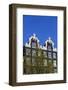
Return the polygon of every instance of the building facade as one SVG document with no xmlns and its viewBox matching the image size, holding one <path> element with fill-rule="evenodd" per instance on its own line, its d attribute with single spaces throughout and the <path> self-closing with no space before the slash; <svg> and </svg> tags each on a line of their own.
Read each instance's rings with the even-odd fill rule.
<svg viewBox="0 0 68 90">
<path fill-rule="evenodd" d="M 40 74 L 53 73 L 57 73 L 57 50 L 58 49 L 54 48 L 54 44 L 50 37 L 49 38 L 47 41 L 46 40 L 43 46 L 41 45 L 40 44 L 39 40 L 34 33 L 29 39 L 29 42 L 24 45 L 23 48 L 23 74 Z"/>
</svg>

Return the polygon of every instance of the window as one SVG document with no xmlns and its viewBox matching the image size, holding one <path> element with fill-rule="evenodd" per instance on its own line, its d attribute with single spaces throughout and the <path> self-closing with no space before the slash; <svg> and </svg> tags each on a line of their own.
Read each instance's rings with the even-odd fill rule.
<svg viewBox="0 0 68 90">
<path fill-rule="evenodd" d="M 26 49 L 26 55 L 31 55 L 31 50 L 30 49 Z"/>
<path fill-rule="evenodd" d="M 36 56 L 36 50 L 32 50 L 32 56 Z"/>
<path fill-rule="evenodd" d="M 52 60 L 48 60 L 49 63 L 52 63 Z"/>
<path fill-rule="evenodd" d="M 27 57 L 26 58 L 26 65 L 30 65 L 31 63 L 31 58 Z"/>
<path fill-rule="evenodd" d="M 32 65 L 35 66 L 36 64 L 36 59 L 34 58 L 32 58 Z"/>
<path fill-rule="evenodd" d="M 36 48 L 36 42 L 32 42 L 32 48 Z"/>
<path fill-rule="evenodd" d="M 52 52 L 48 52 L 48 58 L 52 58 Z"/>
<path fill-rule="evenodd" d="M 43 52 L 44 57 L 47 57 L 47 53 L 48 52 L 44 51 Z"/>
<path fill-rule="evenodd" d="M 51 51 L 51 46 L 49 44 L 48 49 L 48 51 Z"/>
<path fill-rule="evenodd" d="M 41 56 L 41 51 L 39 49 L 38 54 L 38 56 Z"/>
<path fill-rule="evenodd" d="M 56 53 L 53 53 L 53 58 L 56 59 Z"/>
<path fill-rule="evenodd" d="M 47 59 L 44 59 L 44 66 L 47 66 Z"/>
<path fill-rule="evenodd" d="M 53 66 L 56 67 L 56 60 L 53 60 Z"/>
<path fill-rule="evenodd" d="M 52 60 L 48 60 L 48 64 L 49 68 L 52 68 L 53 66 Z"/>
</svg>

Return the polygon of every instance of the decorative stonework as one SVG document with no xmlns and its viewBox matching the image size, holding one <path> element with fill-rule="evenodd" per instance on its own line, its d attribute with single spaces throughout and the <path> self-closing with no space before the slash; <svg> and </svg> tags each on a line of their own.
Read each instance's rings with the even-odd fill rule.
<svg viewBox="0 0 68 90">
<path fill-rule="evenodd" d="M 54 43 L 51 39 L 51 37 L 49 37 L 48 40 L 45 41 L 45 43 L 47 48 L 47 42 L 51 43 L 53 48 L 54 48 Z"/>
<path fill-rule="evenodd" d="M 27 47 L 31 47 L 31 42 L 32 40 L 37 41 L 38 48 L 45 50 L 47 50 L 47 43 L 50 43 L 52 45 L 53 51 L 57 51 L 58 50 L 54 47 L 54 43 L 51 38 L 52 37 L 47 38 L 49 39 L 45 41 L 45 47 L 44 45 L 40 45 L 39 42 L 40 42 L 38 38 L 35 33 L 29 38 L 29 42 L 24 45 Z"/>
</svg>

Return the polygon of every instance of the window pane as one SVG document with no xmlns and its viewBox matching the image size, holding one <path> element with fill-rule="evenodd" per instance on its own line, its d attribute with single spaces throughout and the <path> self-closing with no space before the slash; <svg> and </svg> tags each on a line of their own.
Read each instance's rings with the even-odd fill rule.
<svg viewBox="0 0 68 90">
<path fill-rule="evenodd" d="M 36 65 L 36 59 L 34 58 L 32 58 L 32 64 L 33 66 Z"/>
<path fill-rule="evenodd" d="M 57 59 L 56 58 L 56 53 L 53 53 L 53 58 Z"/>
<path fill-rule="evenodd" d="M 51 46 L 49 44 L 48 49 L 50 52 L 51 50 Z"/>
<path fill-rule="evenodd" d="M 32 42 L 32 48 L 36 48 L 36 42 Z"/>
<path fill-rule="evenodd" d="M 48 60 L 49 63 L 52 63 L 52 60 Z"/>
<path fill-rule="evenodd" d="M 26 65 L 30 65 L 31 63 L 31 58 L 27 57 L 26 60 Z"/>
<path fill-rule="evenodd" d="M 53 66 L 52 60 L 48 60 L 48 66 L 52 68 Z"/>
<path fill-rule="evenodd" d="M 47 66 L 47 61 L 48 60 L 44 59 L 44 66 Z"/>
<path fill-rule="evenodd" d="M 36 50 L 32 50 L 32 56 L 36 56 Z"/>
<path fill-rule="evenodd" d="M 47 57 L 47 53 L 48 52 L 44 51 L 43 52 L 44 57 Z"/>
<path fill-rule="evenodd" d="M 26 49 L 26 55 L 31 55 L 31 50 L 30 49 Z"/>
<path fill-rule="evenodd" d="M 53 66 L 56 67 L 56 60 L 53 60 Z"/>
<path fill-rule="evenodd" d="M 41 51 L 38 51 L 38 56 L 41 56 Z"/>
<path fill-rule="evenodd" d="M 52 58 L 52 53 L 50 52 L 48 52 L 48 58 Z"/>
</svg>

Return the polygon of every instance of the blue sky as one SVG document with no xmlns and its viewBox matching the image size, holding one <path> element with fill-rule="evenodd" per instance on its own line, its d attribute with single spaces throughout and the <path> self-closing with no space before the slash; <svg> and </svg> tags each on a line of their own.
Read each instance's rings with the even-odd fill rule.
<svg viewBox="0 0 68 90">
<path fill-rule="evenodd" d="M 26 42 L 28 42 L 30 36 L 34 34 L 32 33 L 35 33 L 40 41 L 40 44 L 44 45 L 44 42 L 49 38 L 47 37 L 51 37 L 51 39 L 52 39 L 54 43 L 56 48 L 57 48 L 57 16 L 40 16 L 28 15 L 24 15 L 23 18 L 23 30 L 24 36 L 23 34 L 24 40 L 23 40 L 25 45 Z"/>
</svg>

